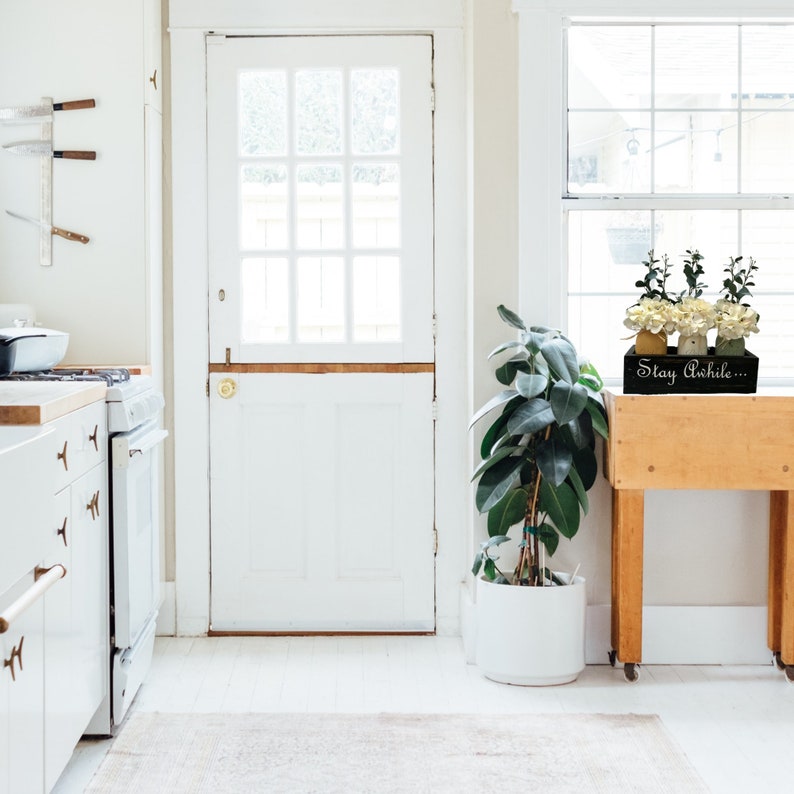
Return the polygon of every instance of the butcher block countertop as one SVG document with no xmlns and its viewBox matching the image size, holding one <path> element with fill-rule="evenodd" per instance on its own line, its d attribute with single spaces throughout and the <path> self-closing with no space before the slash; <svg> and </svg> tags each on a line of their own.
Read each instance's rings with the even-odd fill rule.
<svg viewBox="0 0 794 794">
<path fill-rule="evenodd" d="M 107 388 L 105 383 L 87 382 L 57 382 L 7 381 L 0 384 L 0 425 L 37 425 L 46 423 L 99 400 L 104 400 Z"/>
</svg>

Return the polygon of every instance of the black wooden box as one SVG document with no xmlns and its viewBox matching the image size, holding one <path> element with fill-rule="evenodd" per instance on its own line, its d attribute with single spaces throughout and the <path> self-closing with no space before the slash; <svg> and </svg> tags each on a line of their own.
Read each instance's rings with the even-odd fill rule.
<svg viewBox="0 0 794 794">
<path fill-rule="evenodd" d="M 624 356 L 623 392 L 627 394 L 678 394 L 755 393 L 757 385 L 758 358 L 747 350 L 743 356 L 716 356 L 713 348 L 709 348 L 708 356 L 694 356 L 678 355 L 675 347 L 668 347 L 668 355 L 637 355 L 633 345 Z"/>
</svg>

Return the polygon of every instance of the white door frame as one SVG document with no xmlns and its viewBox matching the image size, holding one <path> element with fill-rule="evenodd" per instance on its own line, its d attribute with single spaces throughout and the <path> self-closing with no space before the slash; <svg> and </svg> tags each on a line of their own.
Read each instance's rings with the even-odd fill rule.
<svg viewBox="0 0 794 794">
<path fill-rule="evenodd" d="M 439 540 L 436 586 L 437 633 L 458 635 L 460 584 L 467 570 L 469 510 L 467 424 L 469 376 L 468 273 L 465 68 L 463 3 L 459 0 L 404 0 L 398 5 L 389 0 L 340 0 L 332 4 L 319 0 L 282 1 L 170 0 L 173 234 L 173 371 L 176 634 L 205 635 L 209 624 L 210 555 L 209 496 L 209 402 L 205 392 L 208 373 L 208 295 L 205 37 L 208 32 L 231 34 L 431 33 L 434 41 L 434 79 L 436 95 L 434 160 L 435 186 L 435 305 L 438 325 L 436 379 L 439 411 L 436 426 L 436 522 Z"/>
</svg>

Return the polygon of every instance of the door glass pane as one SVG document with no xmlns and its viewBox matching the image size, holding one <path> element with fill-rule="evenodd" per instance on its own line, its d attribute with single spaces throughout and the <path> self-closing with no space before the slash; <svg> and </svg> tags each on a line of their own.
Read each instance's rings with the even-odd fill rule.
<svg viewBox="0 0 794 794">
<path fill-rule="evenodd" d="M 245 155 L 282 155 L 286 153 L 287 129 L 287 104 L 286 73 L 282 70 L 264 70 L 260 71 L 243 71 L 239 77 L 240 140 L 240 154 Z"/>
<path fill-rule="evenodd" d="M 289 335 L 288 320 L 289 291 L 288 282 L 288 264 L 286 259 L 278 258 L 247 258 L 242 260 L 241 275 L 241 314 L 242 322 L 241 337 L 243 342 L 274 342 L 287 340 Z"/>
<path fill-rule="evenodd" d="M 297 244 L 299 248 L 324 249 L 340 249 L 344 244 L 343 195 L 342 170 L 340 166 L 319 165 L 315 166 L 300 166 L 296 169 L 297 181 Z"/>
<path fill-rule="evenodd" d="M 356 69 L 351 72 L 352 130 L 352 149 L 355 154 L 381 154 L 396 153 L 399 149 L 398 126 L 399 110 L 398 106 L 399 72 L 395 69 Z"/>
<path fill-rule="evenodd" d="M 295 77 L 296 126 L 297 150 L 299 154 L 336 154 L 342 152 L 342 72 L 338 70 L 298 70 Z"/>
<path fill-rule="evenodd" d="M 287 172 L 284 166 L 247 165 L 242 167 L 241 174 L 240 242 L 242 250 L 259 250 L 286 249 L 288 245 L 288 217 Z"/>
<path fill-rule="evenodd" d="M 355 257 L 353 264 L 354 292 L 353 296 L 354 334 L 354 341 L 399 341 L 401 336 L 400 317 L 400 261 L 398 257 L 380 256 L 382 257 Z"/>
<path fill-rule="evenodd" d="M 297 264 L 297 328 L 298 342 L 332 342 L 343 341 L 345 336 L 345 297 L 344 260 L 340 257 L 301 257 Z"/>
<path fill-rule="evenodd" d="M 370 248 L 397 247 L 400 243 L 400 167 L 391 163 L 381 165 L 353 165 L 352 201 L 352 227 L 353 245 L 358 248 L 366 247 Z"/>
</svg>

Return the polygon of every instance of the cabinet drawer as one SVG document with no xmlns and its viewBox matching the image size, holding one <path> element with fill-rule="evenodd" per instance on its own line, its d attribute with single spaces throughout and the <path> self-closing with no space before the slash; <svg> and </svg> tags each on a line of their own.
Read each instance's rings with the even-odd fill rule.
<svg viewBox="0 0 794 794">
<path fill-rule="evenodd" d="M 51 459 L 55 468 L 56 492 L 81 476 L 106 458 L 106 440 L 107 432 L 106 403 L 97 402 L 61 418 L 52 423 L 55 429 L 53 440 Z"/>
</svg>

